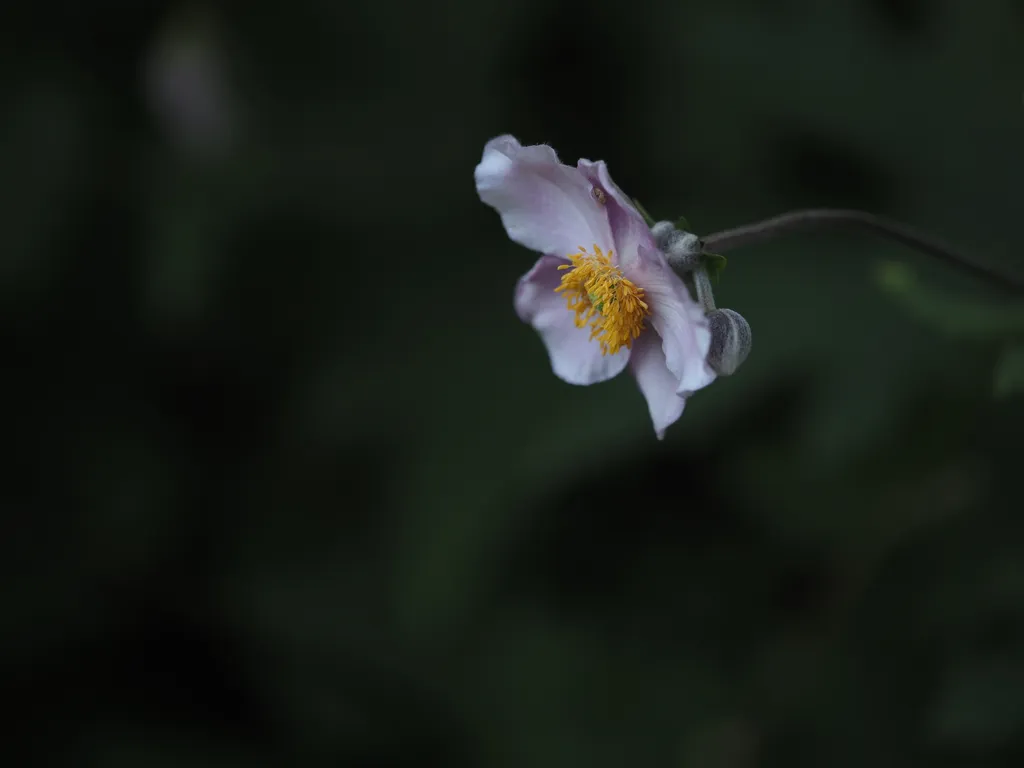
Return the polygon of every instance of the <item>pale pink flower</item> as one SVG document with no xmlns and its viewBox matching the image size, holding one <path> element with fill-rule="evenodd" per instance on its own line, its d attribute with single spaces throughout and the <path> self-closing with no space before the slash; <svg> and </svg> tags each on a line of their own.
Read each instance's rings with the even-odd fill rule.
<svg viewBox="0 0 1024 768">
<path fill-rule="evenodd" d="M 488 141 L 474 175 L 480 199 L 497 210 L 510 239 L 543 255 L 518 282 L 513 302 L 519 317 L 537 330 L 546 346 L 554 373 L 570 384 L 587 385 L 607 380 L 629 368 L 645 397 L 658 438 L 681 416 L 687 396 L 711 383 L 716 376 L 706 361 L 711 341 L 708 321 L 679 276 L 670 268 L 644 220 L 630 199 L 612 182 L 604 161 L 579 160 L 576 168 L 562 164 L 551 147 L 543 145 L 523 146 L 508 134 Z"/>
</svg>

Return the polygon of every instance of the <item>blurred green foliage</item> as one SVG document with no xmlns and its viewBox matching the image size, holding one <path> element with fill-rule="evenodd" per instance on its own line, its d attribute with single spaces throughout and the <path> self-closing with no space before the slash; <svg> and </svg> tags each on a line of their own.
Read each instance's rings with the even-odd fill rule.
<svg viewBox="0 0 1024 768">
<path fill-rule="evenodd" d="M 887 263 L 880 266 L 878 276 L 882 288 L 892 294 L 914 318 L 943 333 L 956 337 L 977 340 L 997 340 L 1024 334 L 1024 298 L 986 295 L 972 296 L 963 292 L 940 292 L 921 284 L 914 274 L 901 263 Z"/>
<path fill-rule="evenodd" d="M 1004 348 L 997 363 L 995 378 L 995 391 L 997 395 L 1002 396 L 1020 393 L 1024 388 L 1024 347 L 1019 343 L 1010 343 Z"/>
<path fill-rule="evenodd" d="M 895 262 L 881 264 L 877 273 L 880 285 L 904 306 L 911 316 L 930 327 L 952 337 L 968 339 L 1001 349 L 995 365 L 994 392 L 997 397 L 1004 397 L 1024 390 L 1024 350 L 1019 341 L 1024 335 L 1024 297 L 990 296 L 973 296 L 962 293 L 944 293 L 922 285 L 904 264 Z"/>
<path fill-rule="evenodd" d="M 0 271 L 10 448 L 5 489 L 3 673 L 16 708 L 13 765 L 124 766 L 698 766 L 1018 766 L 1024 758 L 1024 525 L 1020 512 L 1021 400 L 992 398 L 995 348 L 942 333 L 880 289 L 872 265 L 898 259 L 942 295 L 979 297 L 930 314 L 950 328 L 1015 315 L 951 273 L 897 247 L 857 237 L 802 237 L 733 254 L 715 297 L 750 320 L 756 347 L 738 374 L 696 395 L 663 444 L 655 441 L 642 398 L 627 378 L 584 389 L 553 378 L 541 344 L 510 308 L 513 285 L 535 257 L 507 241 L 495 214 L 476 200 L 471 174 L 486 139 L 504 132 L 554 145 L 565 160 L 605 158 L 618 184 L 663 216 L 685 211 L 703 234 L 803 206 L 842 205 L 903 219 L 1018 269 L 1024 150 L 1024 14 L 1020 3 L 893 0 L 666 2 L 372 3 L 89 3 L 13 5 L 1 11 Z M 1018 381 L 1019 349 L 1005 354 L 997 381 Z"/>
</svg>

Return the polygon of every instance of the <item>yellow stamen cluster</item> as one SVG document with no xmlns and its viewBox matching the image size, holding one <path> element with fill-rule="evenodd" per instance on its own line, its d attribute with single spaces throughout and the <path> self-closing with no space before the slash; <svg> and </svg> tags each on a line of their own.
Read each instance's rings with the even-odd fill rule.
<svg viewBox="0 0 1024 768">
<path fill-rule="evenodd" d="M 633 342 L 645 328 L 643 321 L 650 314 L 648 304 L 643 301 L 644 291 L 625 277 L 620 269 L 611 262 L 612 252 L 605 253 L 595 243 L 592 255 L 581 245 L 578 252 L 566 255 L 571 263 L 558 266 L 558 270 L 569 270 L 562 277 L 556 292 L 564 292 L 568 309 L 575 312 L 575 326 L 582 328 L 589 324 L 591 330 L 590 339 L 599 339 L 602 354 L 616 354 L 623 346 L 630 350 Z"/>
</svg>

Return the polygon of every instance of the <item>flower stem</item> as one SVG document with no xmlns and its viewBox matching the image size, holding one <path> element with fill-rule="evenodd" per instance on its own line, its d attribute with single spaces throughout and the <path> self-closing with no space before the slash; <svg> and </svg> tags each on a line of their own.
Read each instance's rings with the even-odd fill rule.
<svg viewBox="0 0 1024 768">
<path fill-rule="evenodd" d="M 706 313 L 716 309 L 711 282 L 705 267 L 702 265 L 693 270 L 692 275 L 694 282 L 694 286 L 697 299 Z"/>
<path fill-rule="evenodd" d="M 784 235 L 806 232 L 849 230 L 864 230 L 886 237 L 971 273 L 1003 289 L 1024 291 L 1024 277 L 1002 271 L 960 252 L 940 241 L 907 225 L 871 213 L 848 209 L 807 209 L 786 213 L 754 223 L 718 232 L 703 238 L 704 251 L 719 253 L 736 248 L 768 241 Z"/>
</svg>

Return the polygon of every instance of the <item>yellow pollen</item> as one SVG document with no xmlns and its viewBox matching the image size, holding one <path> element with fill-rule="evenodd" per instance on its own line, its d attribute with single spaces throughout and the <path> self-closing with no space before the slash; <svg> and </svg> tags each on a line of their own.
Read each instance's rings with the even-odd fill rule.
<svg viewBox="0 0 1024 768">
<path fill-rule="evenodd" d="M 564 292 L 568 309 L 575 313 L 575 323 L 578 328 L 591 327 L 590 339 L 598 339 L 603 354 L 616 354 L 623 346 L 630 350 L 633 342 L 646 327 L 643 321 L 650 314 L 647 303 L 643 301 L 644 291 L 626 278 L 618 267 L 612 264 L 612 252 L 604 253 L 595 243 L 592 255 L 581 245 L 578 252 L 566 255 L 572 264 L 559 265 L 558 270 L 569 270 L 562 277 L 556 292 Z"/>
</svg>

